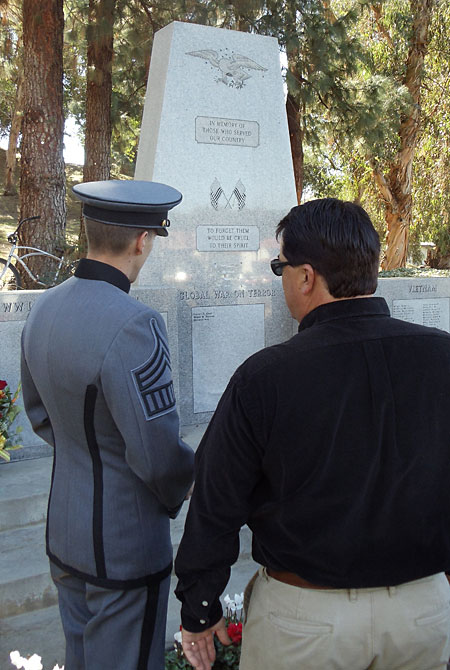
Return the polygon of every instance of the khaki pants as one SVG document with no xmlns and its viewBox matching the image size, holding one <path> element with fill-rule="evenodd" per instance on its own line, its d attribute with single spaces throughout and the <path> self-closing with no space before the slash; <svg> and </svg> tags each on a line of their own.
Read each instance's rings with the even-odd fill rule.
<svg viewBox="0 0 450 670">
<path fill-rule="evenodd" d="M 287 585 L 267 576 L 265 569 L 260 568 L 249 602 L 247 621 L 244 627 L 240 670 L 445 670 L 450 654 L 450 586 L 443 573 L 393 587 L 366 589 L 314 590 Z"/>
</svg>

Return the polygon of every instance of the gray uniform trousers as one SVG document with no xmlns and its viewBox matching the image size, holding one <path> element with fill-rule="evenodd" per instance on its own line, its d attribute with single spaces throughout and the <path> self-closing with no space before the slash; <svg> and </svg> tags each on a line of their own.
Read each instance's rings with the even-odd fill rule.
<svg viewBox="0 0 450 670">
<path fill-rule="evenodd" d="M 104 589 L 77 578 L 50 562 L 51 574 L 58 591 L 59 608 L 66 641 L 65 670 L 162 670 L 164 666 L 164 653 L 168 597 L 170 585 L 170 575 L 161 582 L 147 587 L 124 590 Z"/>
</svg>

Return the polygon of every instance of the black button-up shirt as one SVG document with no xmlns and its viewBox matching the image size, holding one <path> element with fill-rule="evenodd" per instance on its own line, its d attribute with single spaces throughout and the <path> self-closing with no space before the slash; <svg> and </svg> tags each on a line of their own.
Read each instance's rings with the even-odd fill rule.
<svg viewBox="0 0 450 670">
<path fill-rule="evenodd" d="M 372 587 L 398 584 L 450 569 L 450 440 L 447 422 L 450 416 L 450 334 L 391 318 L 382 297 L 337 301 L 317 307 L 303 319 L 298 334 L 283 344 L 267 348 L 250 357 L 234 374 L 198 449 L 196 459 L 196 484 L 175 568 L 179 578 L 177 594 L 182 603 L 183 626 L 197 632 L 217 622 L 221 615 L 219 597 L 228 582 L 230 567 L 239 557 L 239 528 L 247 523 L 253 532 L 253 558 L 262 565 L 295 573 L 313 583 L 338 588 Z"/>
</svg>

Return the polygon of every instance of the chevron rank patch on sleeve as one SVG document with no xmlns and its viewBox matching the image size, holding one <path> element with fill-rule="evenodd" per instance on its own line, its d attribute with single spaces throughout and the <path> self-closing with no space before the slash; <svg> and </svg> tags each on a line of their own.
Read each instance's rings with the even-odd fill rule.
<svg viewBox="0 0 450 670">
<path fill-rule="evenodd" d="M 155 319 L 151 319 L 150 325 L 155 341 L 155 347 L 149 359 L 140 366 L 131 371 L 135 385 L 146 420 L 152 420 L 173 410 L 175 406 L 175 399 L 171 374 L 170 356 L 167 343 Z"/>
</svg>

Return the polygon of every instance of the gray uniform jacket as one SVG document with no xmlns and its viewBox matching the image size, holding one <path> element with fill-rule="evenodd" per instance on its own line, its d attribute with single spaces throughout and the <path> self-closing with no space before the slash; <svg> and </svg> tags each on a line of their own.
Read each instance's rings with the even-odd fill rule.
<svg viewBox="0 0 450 670">
<path fill-rule="evenodd" d="M 35 432 L 55 449 L 47 523 L 47 554 L 55 564 L 80 578 L 106 588 L 132 588 L 158 581 L 170 573 L 172 563 L 169 518 L 175 516 L 192 482 L 193 474 L 193 451 L 179 437 L 179 421 L 175 404 L 165 324 L 160 314 L 127 295 L 129 283 L 125 275 L 111 266 L 84 258 L 74 277 L 44 293 L 33 307 L 22 336 L 22 382 L 25 409 Z"/>
</svg>

